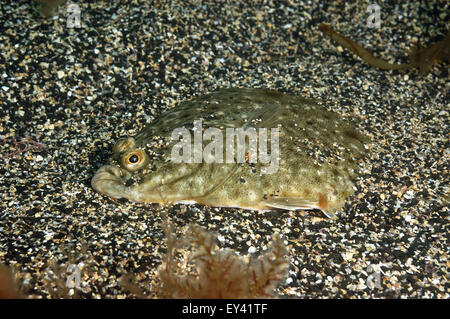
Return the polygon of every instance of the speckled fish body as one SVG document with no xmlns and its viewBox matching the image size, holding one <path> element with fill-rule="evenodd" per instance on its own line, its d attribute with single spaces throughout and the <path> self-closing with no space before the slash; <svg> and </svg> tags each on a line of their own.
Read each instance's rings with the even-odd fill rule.
<svg viewBox="0 0 450 319">
<path fill-rule="evenodd" d="M 95 190 L 115 198 L 127 198 L 132 201 L 165 203 L 194 202 L 211 206 L 236 207 L 261 210 L 272 209 L 320 209 L 330 215 L 342 207 L 347 197 L 353 193 L 353 179 L 357 175 L 358 161 L 366 153 L 367 139 L 348 122 L 344 121 L 335 113 L 326 110 L 312 101 L 301 97 L 264 89 L 235 89 L 220 90 L 185 102 L 163 114 L 133 138 L 119 139 L 113 149 L 114 153 L 111 164 L 101 167 L 92 179 L 92 185 Z M 201 119 L 203 129 L 210 127 L 222 129 L 244 127 L 267 128 L 279 128 L 279 169 L 273 174 L 261 174 L 261 169 L 268 165 L 260 162 L 226 163 L 176 163 L 171 160 L 171 150 L 177 142 L 170 137 L 174 129 L 182 127 L 192 130 L 194 121 Z"/>
</svg>

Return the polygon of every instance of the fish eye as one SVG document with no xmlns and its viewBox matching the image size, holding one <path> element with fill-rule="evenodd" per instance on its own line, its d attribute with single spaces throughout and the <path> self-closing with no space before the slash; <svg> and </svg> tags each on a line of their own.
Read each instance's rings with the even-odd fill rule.
<svg viewBox="0 0 450 319">
<path fill-rule="evenodd" d="M 137 170 L 145 166 L 147 162 L 147 158 L 148 158 L 145 152 L 141 150 L 135 150 L 137 149 L 130 151 L 123 154 L 121 162 L 122 166 L 128 170 L 131 171 Z"/>
<path fill-rule="evenodd" d="M 132 154 L 132 155 L 128 157 L 127 161 L 129 162 L 127 163 L 134 164 L 138 163 L 141 159 L 139 155 L 137 154 Z"/>
</svg>

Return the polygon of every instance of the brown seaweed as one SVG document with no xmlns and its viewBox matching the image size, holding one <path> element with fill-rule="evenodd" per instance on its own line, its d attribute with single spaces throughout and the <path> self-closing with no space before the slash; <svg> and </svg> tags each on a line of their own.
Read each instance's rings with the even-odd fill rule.
<svg viewBox="0 0 450 319">
<path fill-rule="evenodd" d="M 411 66 L 419 68 L 422 73 L 427 73 L 430 69 L 432 64 L 441 61 L 450 61 L 450 31 L 448 31 L 446 36 L 441 40 L 430 46 L 426 48 L 419 49 L 415 48 L 410 56 L 410 60 Z"/>
<path fill-rule="evenodd" d="M 418 49 L 414 49 L 410 56 L 410 63 L 406 64 L 392 64 L 375 57 L 367 50 L 360 45 L 346 37 L 342 36 L 327 24 L 322 24 L 318 27 L 320 31 L 330 38 L 354 53 L 358 56 L 365 62 L 370 65 L 385 70 L 405 70 L 411 68 L 418 68 L 421 72 L 425 73 L 429 71 L 432 63 L 438 62 L 441 60 L 450 60 L 450 30 L 447 34 L 445 38 L 426 48 Z"/>
<path fill-rule="evenodd" d="M 167 254 L 164 262 L 159 269 L 159 276 L 162 282 L 158 296 L 166 298 L 231 298 L 235 299 L 250 298 L 267 298 L 276 296 L 274 289 L 285 277 L 288 268 L 287 255 L 287 250 L 279 235 L 274 235 L 272 239 L 271 248 L 264 254 L 255 259 L 238 256 L 234 251 L 225 249 L 218 249 L 215 242 L 216 236 L 196 226 L 190 226 L 186 239 L 179 239 L 174 236 L 171 228 L 167 228 Z M 178 266 L 175 256 L 175 249 L 180 248 L 185 245 L 190 246 L 194 249 L 189 255 L 189 264 L 194 266 L 196 274 L 187 273 L 184 268 Z"/>
<path fill-rule="evenodd" d="M 0 264 L 0 299 L 20 299 L 25 297 L 20 291 L 19 286 L 16 281 L 16 279 L 13 273 L 9 268 L 5 266 Z"/>
</svg>

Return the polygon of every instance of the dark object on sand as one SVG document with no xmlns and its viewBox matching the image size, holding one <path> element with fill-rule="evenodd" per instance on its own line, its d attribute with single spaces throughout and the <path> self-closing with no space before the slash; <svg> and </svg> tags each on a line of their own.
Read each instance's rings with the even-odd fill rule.
<svg viewBox="0 0 450 319">
<path fill-rule="evenodd" d="M 336 32 L 332 27 L 326 24 L 321 24 L 318 29 L 330 38 L 359 56 L 363 61 L 372 66 L 386 70 L 403 70 L 411 68 L 419 68 L 422 73 L 428 73 L 432 63 L 446 60 L 450 61 L 450 30 L 443 39 L 426 48 L 418 49 L 414 49 L 410 56 L 410 63 L 406 64 L 392 64 L 375 57 L 368 51 L 360 45 Z"/>
<path fill-rule="evenodd" d="M 65 0 L 34 0 L 38 3 L 39 7 L 39 11 L 43 17 L 48 18 L 56 14 L 56 13 L 58 6 L 62 4 Z"/>
</svg>

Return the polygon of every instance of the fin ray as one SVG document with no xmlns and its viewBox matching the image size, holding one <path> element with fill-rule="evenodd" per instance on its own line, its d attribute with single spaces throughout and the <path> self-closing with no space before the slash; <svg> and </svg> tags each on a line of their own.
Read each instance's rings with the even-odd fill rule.
<svg viewBox="0 0 450 319">
<path fill-rule="evenodd" d="M 317 209 L 321 211 L 327 217 L 332 219 L 336 215 L 329 211 L 324 210 L 321 206 L 321 202 L 317 201 L 311 201 L 306 199 L 293 197 L 274 197 L 269 200 L 264 201 L 263 204 L 270 208 L 289 210 L 310 210 Z"/>
</svg>

